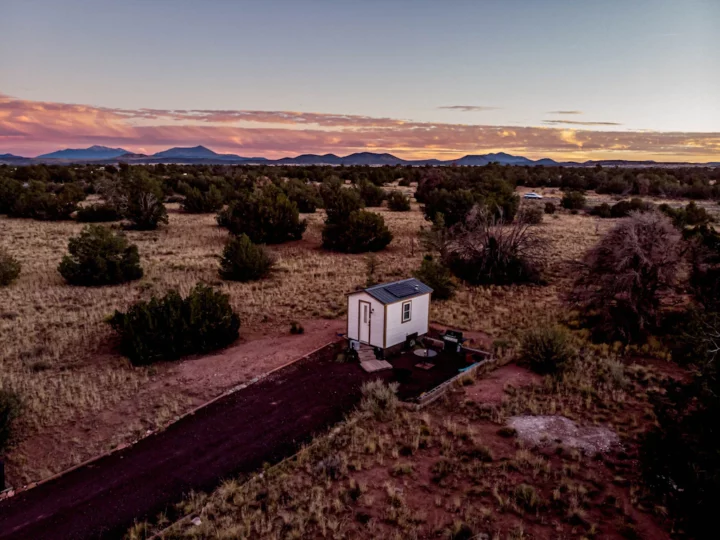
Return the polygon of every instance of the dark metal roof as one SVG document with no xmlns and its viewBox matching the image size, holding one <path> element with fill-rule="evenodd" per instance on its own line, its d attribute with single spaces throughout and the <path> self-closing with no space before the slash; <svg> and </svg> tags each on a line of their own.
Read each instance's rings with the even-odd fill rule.
<svg viewBox="0 0 720 540">
<path fill-rule="evenodd" d="M 403 280 L 380 284 L 364 289 L 364 291 L 372 296 L 383 304 L 389 304 L 434 292 L 433 289 L 415 278 L 410 278 Z"/>
</svg>

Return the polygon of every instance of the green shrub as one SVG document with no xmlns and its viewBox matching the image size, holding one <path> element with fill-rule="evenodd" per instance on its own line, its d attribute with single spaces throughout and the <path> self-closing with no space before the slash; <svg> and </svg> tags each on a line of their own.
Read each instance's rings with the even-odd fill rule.
<svg viewBox="0 0 720 540">
<path fill-rule="evenodd" d="M 419 269 L 413 275 L 433 289 L 432 296 L 434 300 L 445 300 L 453 297 L 457 286 L 453 280 L 451 271 L 444 265 L 440 262 L 434 260 L 432 255 L 426 255 L 423 260 Z"/>
<path fill-rule="evenodd" d="M 703 305 L 705 309 L 711 312 L 720 312 L 720 235 L 712 225 L 705 224 L 692 228 L 683 230 L 683 237 L 689 242 L 691 267 L 690 282 L 691 289 L 696 301 Z"/>
<path fill-rule="evenodd" d="M 538 205 L 530 204 L 522 207 L 519 212 L 517 218 L 521 221 L 529 225 L 537 225 L 543 222 L 543 211 Z"/>
<path fill-rule="evenodd" d="M 93 204 L 78 209 L 76 215 L 76 221 L 83 223 L 113 222 L 121 220 L 122 216 L 116 208 L 108 204 Z"/>
<path fill-rule="evenodd" d="M 327 215 L 322 235 L 324 248 L 332 250 L 351 253 L 358 253 L 381 250 L 391 242 L 392 234 L 386 226 L 383 217 L 370 211 L 361 210 L 363 204 L 357 189 L 345 189 L 339 182 L 333 181 L 323 185 L 321 190 Z"/>
<path fill-rule="evenodd" d="M 299 212 L 296 204 L 289 200 L 287 196 L 275 185 L 267 185 L 249 194 L 245 194 L 231 203 L 229 207 L 218 214 L 218 223 L 222 226 L 227 228 L 235 235 L 246 234 L 255 244 L 277 244 L 293 240 L 301 239 L 308 222 L 299 220 Z"/>
<path fill-rule="evenodd" d="M 17 260 L 0 247 L 0 286 L 7 286 L 14 282 L 19 277 L 21 270 L 21 265 Z"/>
<path fill-rule="evenodd" d="M 647 212 L 653 210 L 654 206 L 650 203 L 648 203 L 638 198 L 633 198 L 629 201 L 620 201 L 611 207 L 610 213 L 612 218 L 620 218 L 629 216 L 631 212 Z"/>
<path fill-rule="evenodd" d="M 684 310 L 667 314 L 664 318 L 662 327 L 664 339 L 671 353 L 673 361 L 681 365 L 705 365 L 716 353 L 712 352 L 715 348 L 707 333 L 709 327 L 720 327 L 720 314 L 713 312 L 708 312 L 693 306 Z"/>
<path fill-rule="evenodd" d="M 106 182 L 101 189 L 103 197 L 107 203 L 117 209 L 122 216 L 129 221 L 130 227 L 139 230 L 154 230 L 162 223 L 168 224 L 167 212 L 164 202 L 165 195 L 159 179 L 151 176 L 144 168 L 134 167 L 124 167 L 119 179 L 115 182 Z"/>
<path fill-rule="evenodd" d="M 691 226 L 703 225 L 714 222 L 715 220 L 710 213 L 708 213 L 706 209 L 697 205 L 693 200 L 684 207 L 684 225 Z"/>
<path fill-rule="evenodd" d="M 522 362 L 526 364 L 534 371 L 541 374 L 549 374 L 561 372 L 574 357 L 575 351 L 569 331 L 560 326 L 543 326 L 527 331 L 522 338 L 519 354 Z"/>
<path fill-rule="evenodd" d="M 289 200 L 295 203 L 300 213 L 314 213 L 318 207 L 322 204 L 322 200 L 316 187 L 310 184 L 306 183 L 299 179 L 291 179 L 281 185 L 281 189 L 285 192 Z"/>
<path fill-rule="evenodd" d="M 571 210 L 580 210 L 584 208 L 586 203 L 586 199 L 585 195 L 581 192 L 577 191 L 567 191 L 563 196 L 561 200 L 561 206 L 566 209 Z"/>
<path fill-rule="evenodd" d="M 607 203 L 603 203 L 595 206 L 588 212 L 592 215 L 605 219 L 613 217 L 612 214 L 612 210 L 611 206 Z"/>
<path fill-rule="evenodd" d="M 387 198 L 388 204 L 388 208 L 393 211 L 405 212 L 411 210 L 410 199 L 405 195 L 401 192 L 397 191 L 392 191 Z"/>
<path fill-rule="evenodd" d="M 350 215 L 352 213 L 363 208 L 363 202 L 357 190 L 344 188 L 340 182 L 329 182 L 322 185 L 321 192 L 324 207 L 326 211 L 326 223 L 338 223 L 346 221 Z"/>
<path fill-rule="evenodd" d="M 95 286 L 112 285 L 139 279 L 143 274 L 140 262 L 137 246 L 130 244 L 124 236 L 116 235 L 108 228 L 98 225 L 89 225 L 83 229 L 79 236 L 70 239 L 68 249 L 70 254 L 64 256 L 58 268 L 59 272 L 67 282 L 73 285 L 88 286 Z"/>
<path fill-rule="evenodd" d="M 69 220 L 71 215 L 77 208 L 77 204 L 85 198 L 83 190 L 75 184 L 66 184 L 56 193 L 52 184 L 45 184 L 41 182 L 32 182 L 29 186 L 25 187 L 8 213 L 11 217 L 29 218 L 37 220 L 55 221 L 60 220 Z"/>
<path fill-rule="evenodd" d="M 13 430 L 15 421 L 20 414 L 21 404 L 20 400 L 16 394 L 8 390 L 0 389 L 0 456 L 6 451 L 12 442 L 14 432 Z M 0 486 L 1 489 L 5 486 Z"/>
<path fill-rule="evenodd" d="M 189 354 L 205 353 L 230 345 L 239 336 L 240 320 L 230 305 L 228 295 L 219 292 L 206 285 L 198 284 L 185 299 L 176 291 L 171 291 L 162 298 L 152 297 L 150 301 L 136 303 L 125 313 L 116 311 L 109 322 L 112 327 L 120 336 L 120 351 L 136 365 L 144 365 L 161 360 L 173 360 Z"/>
<path fill-rule="evenodd" d="M 0 214 L 10 214 L 16 203 L 22 194 L 24 190 L 22 183 L 12 178 L 0 177 Z"/>
<path fill-rule="evenodd" d="M 366 207 L 377 207 L 381 206 L 386 197 L 386 193 L 381 187 L 369 182 L 360 182 L 356 188 L 363 202 Z"/>
<path fill-rule="evenodd" d="M 660 391 L 651 394 L 655 417 L 652 428 L 642 436 L 640 459 L 647 491 L 657 497 L 657 503 L 667 508 L 676 522 L 674 528 L 682 531 L 690 538 L 706 538 L 716 525 L 716 515 L 720 490 L 720 438 L 718 434 L 718 420 L 720 413 L 720 357 L 717 353 L 718 318 L 716 314 L 713 319 L 703 321 L 701 341 L 709 348 L 696 363 L 697 368 L 691 376 L 682 380 L 667 378 Z"/>
<path fill-rule="evenodd" d="M 141 175 L 130 180 L 125 187 L 127 191 L 127 207 L 124 216 L 131 221 L 132 227 L 138 230 L 155 230 L 161 223 L 168 224 L 167 210 L 163 202 L 164 198 L 162 187 L 158 180 Z"/>
<path fill-rule="evenodd" d="M 667 204 L 661 204 L 658 208 L 661 212 L 667 215 L 672 219 L 675 226 L 682 229 L 688 226 L 701 226 L 706 225 L 715 221 L 713 217 L 709 214 L 705 208 L 698 206 L 693 200 L 683 208 L 674 209 Z"/>
<path fill-rule="evenodd" d="M 360 409 L 365 412 L 369 413 L 376 419 L 382 421 L 390 421 L 395 415 L 399 406 L 399 402 L 397 395 L 398 383 L 392 383 L 386 385 L 381 379 L 376 379 L 364 383 L 362 387 L 362 399 L 360 405 Z"/>
<path fill-rule="evenodd" d="M 424 205 L 423 209 L 426 219 L 435 221 L 438 214 L 443 214 L 446 225 L 451 226 L 461 222 L 474 206 L 481 205 L 496 219 L 512 222 L 519 207 L 520 199 L 516 193 L 512 182 L 498 177 L 486 170 L 470 170 L 447 175 L 440 171 L 436 170 L 419 183 L 415 196 L 416 200 Z"/>
<path fill-rule="evenodd" d="M 545 214 L 549 214 L 550 215 L 555 213 L 556 211 L 556 207 L 554 203 L 550 202 L 546 202 L 544 206 L 544 210 Z"/>
<path fill-rule="evenodd" d="M 479 195 L 479 201 L 495 219 L 510 222 L 514 219 L 520 206 L 520 199 L 519 195 L 515 193 L 514 185 L 507 181 L 496 178 L 483 182 L 476 188 Z"/>
<path fill-rule="evenodd" d="M 435 222 L 441 214 L 446 226 L 449 227 L 462 222 L 470 211 L 477 203 L 478 197 L 473 191 L 466 189 L 462 189 L 448 190 L 443 188 L 434 190 L 427 194 L 424 202 L 423 211 L 426 219 Z"/>
<path fill-rule="evenodd" d="M 245 282 L 262 279 L 270 274 L 274 264 L 274 259 L 262 245 L 253 244 L 249 237 L 245 234 L 238 236 L 230 236 L 225 246 L 221 260 L 219 273 L 223 279 Z"/>
<path fill-rule="evenodd" d="M 224 197 L 221 191 L 215 185 L 211 185 L 207 191 L 202 191 L 196 187 L 186 188 L 184 192 L 185 198 L 182 203 L 182 207 L 185 212 L 200 214 L 217 212 L 224 205 Z"/>
<path fill-rule="evenodd" d="M 323 247 L 331 250 L 350 253 L 358 253 L 379 251 L 383 249 L 392 241 L 393 235 L 387 227 L 382 216 L 373 212 L 362 210 L 351 212 L 346 221 L 331 223 L 327 221 L 322 234 Z"/>
</svg>

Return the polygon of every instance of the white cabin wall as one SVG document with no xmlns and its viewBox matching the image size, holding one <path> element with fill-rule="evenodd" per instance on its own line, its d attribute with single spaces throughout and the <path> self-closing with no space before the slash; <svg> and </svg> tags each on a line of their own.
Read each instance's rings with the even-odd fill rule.
<svg viewBox="0 0 720 540">
<path fill-rule="evenodd" d="M 370 344 L 375 347 L 384 348 L 384 324 L 385 306 L 379 301 L 369 296 L 371 303 L 371 321 Z"/>
<path fill-rule="evenodd" d="M 347 296 L 348 306 L 347 319 L 348 323 L 347 332 L 348 339 L 359 340 L 358 330 L 359 304 L 360 297 L 363 295 L 359 294 L 355 294 Z"/>
<path fill-rule="evenodd" d="M 386 331 L 387 335 L 385 346 L 387 348 L 405 341 L 407 336 L 417 332 L 419 336 L 428 333 L 430 293 L 410 299 L 412 304 L 410 321 L 403 323 L 401 318 L 402 310 L 402 301 L 387 305 L 387 316 L 388 318 Z"/>
<path fill-rule="evenodd" d="M 348 296 L 348 316 L 347 314 L 348 325 L 347 334 L 349 339 L 359 340 L 359 303 L 362 301 L 370 303 L 371 308 L 370 331 L 370 345 L 383 348 L 384 315 L 384 305 L 368 294 L 363 292 L 359 292 Z"/>
</svg>

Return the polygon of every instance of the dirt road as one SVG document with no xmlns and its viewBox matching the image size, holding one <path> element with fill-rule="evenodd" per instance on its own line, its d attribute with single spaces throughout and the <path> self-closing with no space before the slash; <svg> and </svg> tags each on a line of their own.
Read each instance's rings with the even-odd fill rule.
<svg viewBox="0 0 720 540">
<path fill-rule="evenodd" d="M 217 486 L 221 479 L 257 470 L 264 462 L 274 462 L 294 452 L 299 445 L 337 421 L 358 402 L 362 382 L 372 377 L 362 372 L 357 365 L 315 360 L 303 360 L 247 388 L 222 399 L 132 446 L 0 503 L 0 539 L 52 539 L 119 538 L 136 519 L 155 516 L 191 490 L 208 491 Z"/>
<path fill-rule="evenodd" d="M 303 335 L 290 335 L 288 328 L 266 325 L 253 329 L 244 328 L 237 344 L 216 353 L 175 362 L 165 362 L 154 365 L 155 373 L 129 397 L 118 402 L 104 404 L 100 410 L 59 423 L 45 426 L 37 432 L 23 437 L 13 449 L 6 464 L 9 483 L 16 486 L 39 481 L 98 455 L 105 454 L 111 447 L 137 440 L 138 434 L 165 424 L 174 416 L 183 414 L 237 386 L 305 355 L 331 341 L 345 328 L 345 321 L 309 320 L 302 322 L 306 331 Z M 93 360 L 98 365 L 112 360 L 100 357 Z"/>
</svg>

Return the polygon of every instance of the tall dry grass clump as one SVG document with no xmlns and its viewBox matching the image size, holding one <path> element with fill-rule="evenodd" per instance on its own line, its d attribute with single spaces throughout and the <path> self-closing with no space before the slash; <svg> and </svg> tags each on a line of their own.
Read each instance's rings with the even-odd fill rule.
<svg viewBox="0 0 720 540">
<path fill-rule="evenodd" d="M 386 421 L 390 420 L 394 417 L 399 406 L 399 401 L 397 397 L 398 383 L 385 384 L 382 380 L 377 379 L 363 384 L 362 389 L 362 393 L 363 397 L 360 406 L 361 410 L 372 415 L 376 420 Z"/>
<path fill-rule="evenodd" d="M 522 337 L 519 354 L 521 362 L 528 365 L 533 371 L 542 374 L 561 373 L 572 360 L 576 352 L 570 333 L 566 328 L 558 325 L 544 325 L 528 330 Z"/>
</svg>

